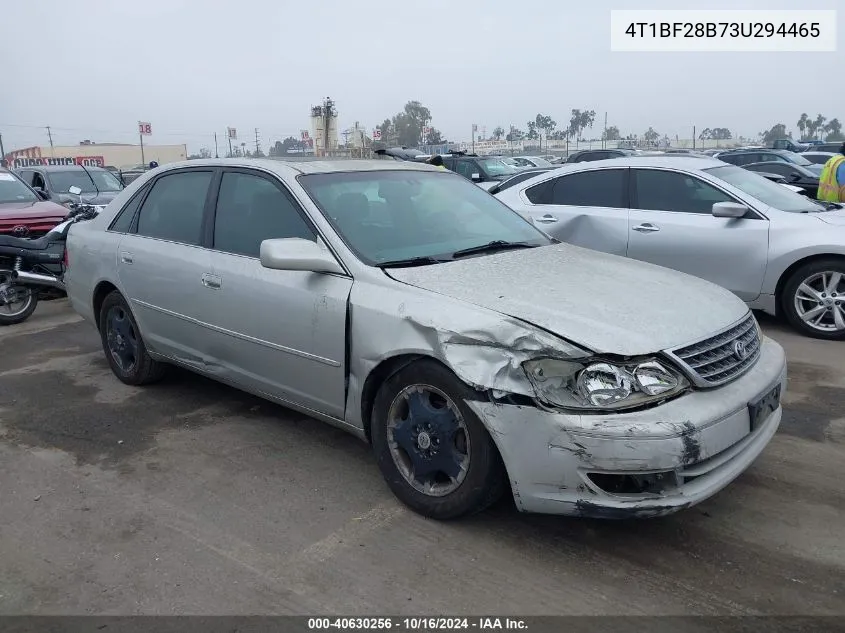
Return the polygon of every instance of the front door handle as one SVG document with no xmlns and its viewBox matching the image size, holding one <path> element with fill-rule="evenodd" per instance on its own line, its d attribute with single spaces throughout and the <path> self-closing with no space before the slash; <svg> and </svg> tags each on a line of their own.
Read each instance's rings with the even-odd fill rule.
<svg viewBox="0 0 845 633">
<path fill-rule="evenodd" d="M 632 230 L 637 231 L 643 233 L 649 233 L 656 232 L 660 230 L 660 228 L 650 223 L 644 223 L 633 228 Z"/>
<path fill-rule="evenodd" d="M 211 289 L 219 289 L 222 284 L 222 278 L 216 275 L 209 273 L 204 273 L 201 278 L 201 281 L 203 285 Z"/>
<path fill-rule="evenodd" d="M 120 259 L 122 263 L 130 265 L 133 263 L 133 256 L 131 253 L 127 252 L 121 252 L 120 255 Z"/>
<path fill-rule="evenodd" d="M 542 223 L 553 223 L 558 221 L 558 218 L 555 217 L 549 214 L 546 214 L 536 219 L 537 222 Z"/>
</svg>

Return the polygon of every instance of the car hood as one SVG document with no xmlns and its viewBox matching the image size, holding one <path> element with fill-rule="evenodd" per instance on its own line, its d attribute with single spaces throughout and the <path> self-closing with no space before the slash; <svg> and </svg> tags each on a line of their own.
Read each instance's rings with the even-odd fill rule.
<svg viewBox="0 0 845 633">
<path fill-rule="evenodd" d="M 120 192 L 116 191 L 117 192 L 83 193 L 81 197 L 83 203 L 93 205 L 106 205 L 112 201 Z M 63 202 L 79 202 L 79 197 L 71 194 L 59 194 L 59 199 Z"/>
<path fill-rule="evenodd" d="M 501 313 L 528 322 L 596 352 L 633 356 L 652 353 L 701 340 L 735 323 L 748 313 L 748 307 L 729 291 L 701 279 L 658 266 L 565 244 L 560 244 L 464 259 L 428 266 L 387 270 L 390 276 L 401 282 Z"/>
<path fill-rule="evenodd" d="M 68 212 L 66 208 L 53 202 L 47 201 L 36 201 L 34 202 L 22 202 L 0 203 L 0 218 L 4 219 L 18 219 L 22 220 L 31 219 L 64 217 Z"/>
<path fill-rule="evenodd" d="M 839 209 L 841 210 L 825 211 L 820 212 L 813 215 L 818 218 L 818 219 L 828 224 L 841 226 L 845 225 L 845 209 Z"/>
</svg>

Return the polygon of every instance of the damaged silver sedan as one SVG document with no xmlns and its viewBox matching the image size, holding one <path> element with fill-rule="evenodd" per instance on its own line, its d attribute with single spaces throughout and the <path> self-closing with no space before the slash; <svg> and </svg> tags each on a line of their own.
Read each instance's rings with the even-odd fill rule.
<svg viewBox="0 0 845 633">
<path fill-rule="evenodd" d="M 714 494 L 746 470 L 778 428 L 786 370 L 783 348 L 763 335 L 744 302 L 714 284 L 663 268 L 556 242 L 503 204 L 459 176 L 423 164 L 370 161 L 308 162 L 202 160 L 159 167 L 131 184 L 97 219 L 74 227 L 68 239 L 68 294 L 75 309 L 98 329 L 107 360 L 118 379 L 136 386 L 161 379 L 169 365 L 178 365 L 303 412 L 354 433 L 372 445 L 378 465 L 396 496 L 416 511 L 442 520 L 487 508 L 509 487 L 519 510 L 609 518 L 658 516 L 685 508 Z"/>
</svg>

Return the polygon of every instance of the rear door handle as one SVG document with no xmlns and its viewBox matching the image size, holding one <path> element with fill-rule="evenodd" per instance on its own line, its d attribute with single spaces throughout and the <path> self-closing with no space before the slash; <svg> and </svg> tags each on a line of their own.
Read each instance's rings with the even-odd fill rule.
<svg viewBox="0 0 845 633">
<path fill-rule="evenodd" d="M 537 222 L 542 223 L 553 223 L 558 221 L 558 218 L 555 217 L 549 214 L 546 214 L 536 219 Z"/>
<path fill-rule="evenodd" d="M 130 265 L 133 263 L 133 256 L 131 253 L 127 252 L 121 252 L 120 254 L 120 258 L 121 262 Z"/>
<path fill-rule="evenodd" d="M 633 228 L 632 230 L 637 231 L 643 233 L 647 233 L 656 232 L 660 230 L 660 228 L 650 223 L 644 223 Z"/>
<path fill-rule="evenodd" d="M 201 278 L 202 284 L 207 287 L 213 289 L 219 289 L 222 284 L 222 278 L 216 275 L 209 273 L 204 273 Z"/>
</svg>

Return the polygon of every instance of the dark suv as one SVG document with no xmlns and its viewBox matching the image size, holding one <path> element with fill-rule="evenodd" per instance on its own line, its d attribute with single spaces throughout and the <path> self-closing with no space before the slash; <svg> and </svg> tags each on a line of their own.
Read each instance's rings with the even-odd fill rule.
<svg viewBox="0 0 845 633">
<path fill-rule="evenodd" d="M 97 167 L 85 167 L 74 165 L 49 166 L 45 165 L 33 165 L 16 169 L 17 174 L 29 185 L 47 199 L 62 204 L 79 201 L 78 197 L 69 193 L 70 187 L 76 186 L 81 189 L 83 202 L 97 206 L 106 206 L 123 188 L 123 184 L 111 171 Z"/>
<path fill-rule="evenodd" d="M 636 150 L 617 148 L 612 149 L 592 150 L 582 150 L 574 152 L 567 157 L 565 163 L 571 163 L 597 161 L 602 160 L 636 155 Z"/>
<path fill-rule="evenodd" d="M 483 188 L 488 190 L 500 182 L 522 170 L 504 162 L 500 156 L 481 156 L 456 152 L 442 156 L 444 166 L 448 169 L 457 173 L 474 182 Z"/>
</svg>

